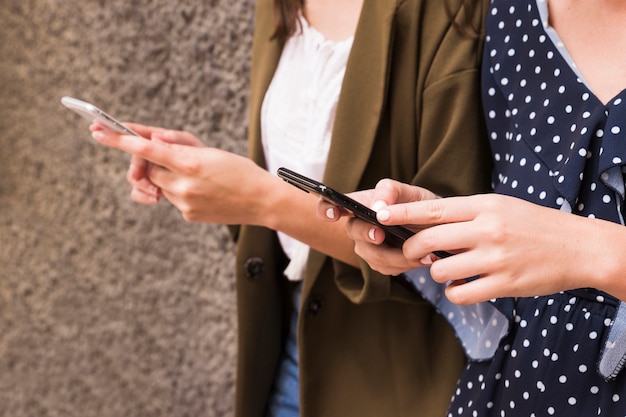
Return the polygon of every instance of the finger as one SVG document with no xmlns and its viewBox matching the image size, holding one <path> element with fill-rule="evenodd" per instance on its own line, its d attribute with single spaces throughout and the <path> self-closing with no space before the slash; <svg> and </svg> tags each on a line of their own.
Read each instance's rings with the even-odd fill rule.
<svg viewBox="0 0 626 417">
<path fill-rule="evenodd" d="M 481 257 L 477 255 L 476 251 L 464 251 L 455 253 L 455 255 L 442 258 L 430 255 L 432 262 L 430 269 L 430 273 L 432 277 L 436 282 L 443 283 L 454 281 L 463 281 L 470 278 L 487 274 L 486 263 Z M 407 251 L 406 246 L 403 249 L 406 257 Z"/>
<path fill-rule="evenodd" d="M 377 184 L 374 191 L 374 201 L 383 201 L 388 205 L 438 198 L 434 193 L 424 188 L 400 182 L 390 179 L 382 179 Z"/>
<path fill-rule="evenodd" d="M 137 187 L 133 187 L 131 191 L 131 199 L 136 202 L 141 204 L 152 205 L 157 204 L 160 200 L 160 194 L 156 195 L 151 193 L 146 193 Z"/>
<path fill-rule="evenodd" d="M 154 196 L 157 200 L 160 196 L 160 187 L 156 186 L 148 177 L 145 177 L 140 180 L 131 183 L 133 188 L 139 190 L 147 195 Z"/>
<path fill-rule="evenodd" d="M 165 130 L 166 129 L 155 127 L 147 126 L 135 123 L 128 123 L 124 122 L 123 125 L 129 128 L 144 138 L 149 138 L 153 133 Z M 110 129 L 99 120 L 94 120 L 92 124 L 90 125 L 90 129 L 92 132 L 97 131 L 110 131 Z"/>
<path fill-rule="evenodd" d="M 384 245 L 377 245 L 361 241 L 355 243 L 355 253 L 369 264 L 371 268 L 383 274 L 390 275 L 397 275 L 420 266 L 423 266 L 418 263 L 409 263 L 404 257 L 401 250 Z"/>
<path fill-rule="evenodd" d="M 464 197 L 455 197 L 431 199 L 391 205 L 381 210 L 377 213 L 377 218 L 381 223 L 391 225 L 421 225 L 425 226 L 446 223 L 471 221 L 479 212 L 478 202 L 473 196 L 468 196 Z"/>
<path fill-rule="evenodd" d="M 381 227 L 375 226 L 368 222 L 355 218 L 351 218 L 346 224 L 346 230 L 348 235 L 352 240 L 359 241 L 363 241 L 379 245 L 383 243 L 385 238 L 385 234 Z"/>
<path fill-rule="evenodd" d="M 154 132 L 150 137 L 153 141 L 154 140 L 160 141 L 166 143 L 183 145 L 188 146 L 205 146 L 202 142 L 192 134 L 188 132 L 181 131 L 169 130 L 162 129 Z"/>
<path fill-rule="evenodd" d="M 460 305 L 465 305 L 487 301 L 506 295 L 500 291 L 497 284 L 496 279 L 490 279 L 490 277 L 482 277 L 471 280 L 455 281 L 448 285 L 445 290 L 446 296 L 451 302 Z"/>
<path fill-rule="evenodd" d="M 149 138 L 155 133 L 162 132 L 168 130 L 160 127 L 149 126 L 141 124 L 135 123 L 128 123 L 124 122 L 124 125 L 128 127 L 139 134 L 145 138 Z"/>
<path fill-rule="evenodd" d="M 319 198 L 317 203 L 316 212 L 319 219 L 332 222 L 338 221 L 341 217 L 353 215 L 349 211 L 344 209 L 329 202 L 323 198 Z"/>
<path fill-rule="evenodd" d="M 177 145 L 175 145 L 152 140 L 146 140 L 142 138 L 130 135 L 122 135 L 104 130 L 102 131 L 96 131 L 92 132 L 92 137 L 98 142 L 104 145 L 127 152 L 141 158 L 158 165 L 166 167 L 171 170 L 175 170 L 180 156 L 178 152 L 182 149 Z"/>
<path fill-rule="evenodd" d="M 145 178 L 146 179 L 149 162 L 144 159 L 138 157 L 134 155 L 132 155 L 130 162 L 129 168 L 127 172 L 127 181 L 132 184 L 133 184 Z"/>
</svg>

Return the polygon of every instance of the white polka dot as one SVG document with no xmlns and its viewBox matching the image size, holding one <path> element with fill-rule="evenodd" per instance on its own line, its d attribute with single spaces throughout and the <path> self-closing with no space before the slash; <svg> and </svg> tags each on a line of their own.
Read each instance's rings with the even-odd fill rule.
<svg viewBox="0 0 626 417">
<path fill-rule="evenodd" d="M 615 134 L 616 135 L 620 133 L 621 131 L 620 127 L 619 126 L 615 126 L 611 128 L 611 133 Z"/>
<path fill-rule="evenodd" d="M 568 400 L 568 404 L 572 406 L 576 405 L 577 401 L 574 397 L 570 397 Z"/>
</svg>

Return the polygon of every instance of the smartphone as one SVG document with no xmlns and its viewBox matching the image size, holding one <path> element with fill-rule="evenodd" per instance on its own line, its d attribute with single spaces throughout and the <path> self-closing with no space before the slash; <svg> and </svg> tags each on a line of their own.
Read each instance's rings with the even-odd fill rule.
<svg viewBox="0 0 626 417">
<path fill-rule="evenodd" d="M 122 123 L 92 104 L 72 97 L 65 96 L 61 98 L 61 103 L 66 107 L 72 110 L 90 122 L 97 120 L 101 122 L 109 129 L 119 133 L 140 136 L 140 135 L 131 129 L 123 125 Z"/>
<path fill-rule="evenodd" d="M 377 219 L 374 211 L 353 199 L 319 182 L 283 167 L 280 167 L 277 172 L 278 176 L 287 182 L 307 192 L 314 192 L 330 202 L 348 210 L 356 217 L 363 220 L 380 227 L 385 231 L 386 238 L 385 243 L 394 247 L 401 247 L 406 240 L 416 233 L 405 227 L 396 225 L 392 226 L 383 225 Z M 433 253 L 441 258 L 451 256 L 451 253 L 444 251 L 434 251 Z"/>
</svg>

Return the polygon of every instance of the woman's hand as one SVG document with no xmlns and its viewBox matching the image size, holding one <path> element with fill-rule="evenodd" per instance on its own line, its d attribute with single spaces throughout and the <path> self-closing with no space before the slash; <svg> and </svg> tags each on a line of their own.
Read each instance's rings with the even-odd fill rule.
<svg viewBox="0 0 626 417">
<path fill-rule="evenodd" d="M 136 136 L 121 135 L 92 125 L 92 136 L 99 142 L 111 147 L 126 151 L 133 155 L 127 177 L 133 188 L 131 195 L 135 201 L 148 204 L 155 203 L 161 194 L 181 211 L 184 218 L 189 221 L 228 224 L 262 224 L 266 216 L 262 216 L 262 206 L 267 196 L 263 189 L 271 186 L 271 181 L 279 181 L 248 158 L 214 148 L 205 147 L 201 141 L 190 133 L 130 124 L 128 125 L 150 141 Z"/>
<path fill-rule="evenodd" d="M 388 206 L 378 212 L 378 220 L 385 224 L 419 224 L 432 226 L 419 232 L 403 245 L 403 254 L 409 262 L 432 263 L 430 272 L 434 280 L 441 283 L 452 282 L 446 291 L 448 298 L 457 304 L 468 304 L 500 297 L 517 297 L 545 295 L 569 289 L 588 287 L 602 289 L 619 297 L 625 295 L 622 256 L 626 243 L 623 226 L 604 221 L 586 218 L 531 203 L 514 197 L 492 194 L 456 197 Z M 433 258 L 430 254 L 435 250 L 447 250 L 458 254 L 444 259 Z M 465 280 L 469 277 L 480 277 L 474 280 Z"/>
<path fill-rule="evenodd" d="M 147 172 L 149 165 L 148 161 L 142 159 L 132 155 L 130 165 L 127 174 L 127 181 L 132 185 L 131 198 L 136 202 L 149 205 L 158 203 L 161 197 L 161 190 L 151 182 L 147 176 Z M 163 129 L 136 124 L 124 123 L 130 128 L 148 140 L 154 132 L 163 130 Z M 90 127 L 91 133 L 100 132 L 106 133 L 111 131 L 105 126 L 96 120 Z"/>
<path fill-rule="evenodd" d="M 345 216 L 351 217 L 346 226 L 347 235 L 355 242 L 355 253 L 369 264 L 372 269 L 387 275 L 398 275 L 408 270 L 424 266 L 419 260 L 411 260 L 406 258 L 401 249 L 388 246 L 384 244 L 385 238 L 385 231 L 380 227 L 353 217 L 350 212 L 320 198 L 317 209 L 319 218 L 329 221 L 336 221 Z M 354 199 L 376 211 L 391 204 L 427 199 L 438 198 L 435 194 L 423 188 L 412 186 L 388 179 L 382 179 L 373 190 L 360 191 L 348 194 Z"/>
</svg>

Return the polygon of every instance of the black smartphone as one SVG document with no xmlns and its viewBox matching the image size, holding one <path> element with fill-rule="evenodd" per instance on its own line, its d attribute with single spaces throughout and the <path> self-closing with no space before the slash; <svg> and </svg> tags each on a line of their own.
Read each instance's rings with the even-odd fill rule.
<svg viewBox="0 0 626 417">
<path fill-rule="evenodd" d="M 332 203 L 348 210 L 358 218 L 380 227 L 385 230 L 386 239 L 385 243 L 394 247 L 401 247 L 406 240 L 416 233 L 411 230 L 402 226 L 389 226 L 381 224 L 377 219 L 374 211 L 353 199 L 317 181 L 283 167 L 277 170 L 277 175 L 287 182 L 307 192 L 313 192 L 321 196 L 328 201 Z M 443 251 L 435 251 L 434 254 L 441 258 L 450 256 L 451 253 Z"/>
</svg>

